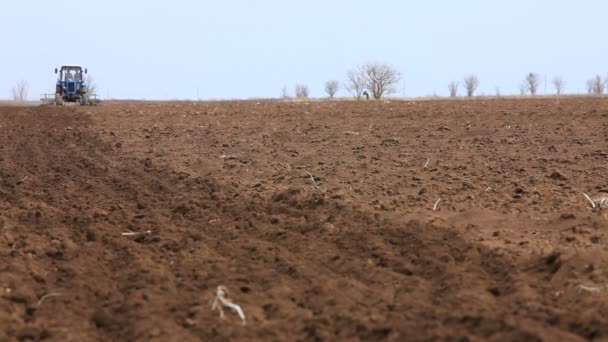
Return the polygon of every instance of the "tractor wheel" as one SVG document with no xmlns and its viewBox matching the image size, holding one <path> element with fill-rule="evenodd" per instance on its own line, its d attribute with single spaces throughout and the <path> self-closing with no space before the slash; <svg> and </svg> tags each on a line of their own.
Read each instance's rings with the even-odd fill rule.
<svg viewBox="0 0 608 342">
<path fill-rule="evenodd" d="M 55 96 L 55 105 L 60 106 L 64 105 L 63 104 L 63 101 L 62 97 L 60 93 L 56 93 Z"/>
<path fill-rule="evenodd" d="M 88 105 L 90 104 L 88 96 L 88 94 L 82 94 L 80 98 L 80 105 L 85 106 L 83 105 Z"/>
</svg>

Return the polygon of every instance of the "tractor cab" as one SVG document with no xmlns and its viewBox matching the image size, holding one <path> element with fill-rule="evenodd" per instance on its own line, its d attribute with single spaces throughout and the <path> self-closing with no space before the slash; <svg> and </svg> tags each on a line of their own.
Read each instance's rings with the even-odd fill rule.
<svg viewBox="0 0 608 342">
<path fill-rule="evenodd" d="M 55 69 L 55 73 L 59 75 L 58 76 L 57 86 L 63 86 L 66 93 L 71 94 L 75 94 L 80 87 L 86 87 L 86 81 L 84 81 L 83 70 L 81 67 L 73 66 L 64 66 L 60 69 Z M 84 69 L 84 74 L 87 74 L 87 69 Z"/>
</svg>

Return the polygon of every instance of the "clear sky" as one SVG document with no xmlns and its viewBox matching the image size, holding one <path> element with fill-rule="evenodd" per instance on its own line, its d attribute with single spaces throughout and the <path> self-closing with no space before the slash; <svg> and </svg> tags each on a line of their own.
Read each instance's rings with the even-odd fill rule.
<svg viewBox="0 0 608 342">
<path fill-rule="evenodd" d="M 309 85 L 312 96 L 324 96 L 324 82 L 330 79 L 343 80 L 348 69 L 357 64 L 373 61 L 390 63 L 402 72 L 404 81 L 399 90 L 409 96 L 448 95 L 447 83 L 474 72 L 480 79 L 479 93 L 494 94 L 497 86 L 503 94 L 518 93 L 518 83 L 532 70 L 550 79 L 559 74 L 566 80 L 566 92 L 584 92 L 586 80 L 597 74 L 608 74 L 608 0 L 516 0 L 502 1 L 480 0 L 367 0 L 305 0 L 301 1 L 281 0 L 103 0 L 72 1 L 56 0 L 0 0 L 0 29 L 2 40 L 0 47 L 0 98 L 10 98 L 10 89 L 20 79 L 30 83 L 30 99 L 37 99 L 40 93 L 53 92 L 55 79 L 53 68 L 65 64 L 85 65 L 98 84 L 102 97 L 145 99 L 183 99 L 199 97 L 204 99 L 227 98 L 278 97 L 286 84 L 291 90 L 298 83 Z"/>
</svg>

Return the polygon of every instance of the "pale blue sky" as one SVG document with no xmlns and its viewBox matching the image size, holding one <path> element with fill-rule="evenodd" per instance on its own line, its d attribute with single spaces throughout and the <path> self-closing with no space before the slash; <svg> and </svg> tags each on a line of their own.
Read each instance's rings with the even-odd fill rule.
<svg viewBox="0 0 608 342">
<path fill-rule="evenodd" d="M 498 86 L 503 94 L 518 92 L 518 83 L 531 70 L 551 79 L 555 74 L 565 77 L 567 92 L 585 91 L 585 81 L 595 75 L 608 73 L 607 43 L 608 23 L 608 2 L 601 0 L 511 0 L 507 1 L 467 0 L 456 1 L 442 0 L 413 1 L 381 0 L 292 1 L 286 0 L 225 0 L 209 1 L 177 0 L 169 1 L 119 0 L 91 1 L 1 0 L 0 29 L 3 38 L 0 52 L 0 98 L 10 98 L 10 89 L 21 78 L 30 83 L 30 98 L 37 98 L 40 93 L 53 91 L 55 79 L 53 68 L 65 64 L 79 64 L 87 67 L 98 83 L 101 95 L 117 98 L 154 99 L 195 98 L 198 91 L 202 99 L 222 98 L 278 97 L 283 86 L 293 87 L 297 82 L 309 85 L 312 96 L 324 96 L 323 87 L 327 79 L 343 80 L 347 69 L 359 63 L 374 61 L 391 63 L 403 73 L 406 96 L 447 95 L 447 83 L 473 72 L 480 78 L 479 92 L 493 94 Z"/>
</svg>

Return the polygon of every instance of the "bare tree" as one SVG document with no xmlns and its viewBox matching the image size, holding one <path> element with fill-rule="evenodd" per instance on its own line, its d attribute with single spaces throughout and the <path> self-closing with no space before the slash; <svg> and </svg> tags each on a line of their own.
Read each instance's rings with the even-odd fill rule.
<svg viewBox="0 0 608 342">
<path fill-rule="evenodd" d="M 586 85 L 587 93 L 589 94 L 593 94 L 594 86 L 594 81 L 593 79 L 589 79 L 588 81 L 587 79 Z"/>
<path fill-rule="evenodd" d="M 527 90 L 527 86 L 525 82 L 526 81 L 523 81 L 519 83 L 518 88 L 520 92 L 520 95 L 525 95 Z"/>
<path fill-rule="evenodd" d="M 377 100 L 381 99 L 385 95 L 395 93 L 397 90 L 397 85 L 401 79 L 401 75 L 399 71 L 389 64 L 383 63 L 369 63 L 362 66 L 365 74 L 365 82 L 367 90 L 371 91 L 371 95 Z"/>
<path fill-rule="evenodd" d="M 87 75 L 85 79 L 85 80 L 87 83 L 88 94 L 92 95 L 96 95 L 98 90 L 98 88 L 97 84 L 94 79 L 91 75 Z"/>
<path fill-rule="evenodd" d="M 530 92 L 531 95 L 536 95 L 540 82 L 540 76 L 536 73 L 530 72 L 526 77 L 524 81 L 525 87 L 526 85 L 526 90 Z"/>
<path fill-rule="evenodd" d="M 22 102 L 27 101 L 29 88 L 28 82 L 24 80 L 23 80 L 21 81 L 20 81 L 11 89 L 14 101 Z"/>
<path fill-rule="evenodd" d="M 325 85 L 325 90 L 326 92 L 330 98 L 334 98 L 340 87 L 340 85 L 338 81 L 334 80 L 329 80 L 331 81 L 327 81 Z"/>
<path fill-rule="evenodd" d="M 458 93 L 458 89 L 460 84 L 459 82 L 454 81 L 448 84 L 448 88 L 450 93 L 450 97 L 456 97 Z"/>
<path fill-rule="evenodd" d="M 562 77 L 561 76 L 557 76 L 553 78 L 552 82 L 557 94 L 558 95 L 559 95 L 563 92 L 565 85 L 565 83 Z"/>
<path fill-rule="evenodd" d="M 596 75 L 595 77 L 591 79 L 592 91 L 595 94 L 599 95 L 603 94 L 606 86 L 606 80 L 600 75 Z"/>
<path fill-rule="evenodd" d="M 366 78 L 364 70 L 360 65 L 351 69 L 347 73 L 347 79 L 345 83 L 345 89 L 358 101 L 360 101 L 366 86 Z"/>
<path fill-rule="evenodd" d="M 476 75 L 471 74 L 473 75 L 466 76 L 464 80 L 464 84 L 467 94 L 468 97 L 472 97 L 477 89 L 479 85 L 479 80 Z"/>
<path fill-rule="evenodd" d="M 307 85 L 297 84 L 295 88 L 295 94 L 296 98 L 308 98 L 309 96 L 309 89 Z"/>
<path fill-rule="evenodd" d="M 281 90 L 281 96 L 284 100 L 285 99 L 289 98 L 289 91 L 287 86 L 283 86 L 283 88 Z"/>
</svg>

